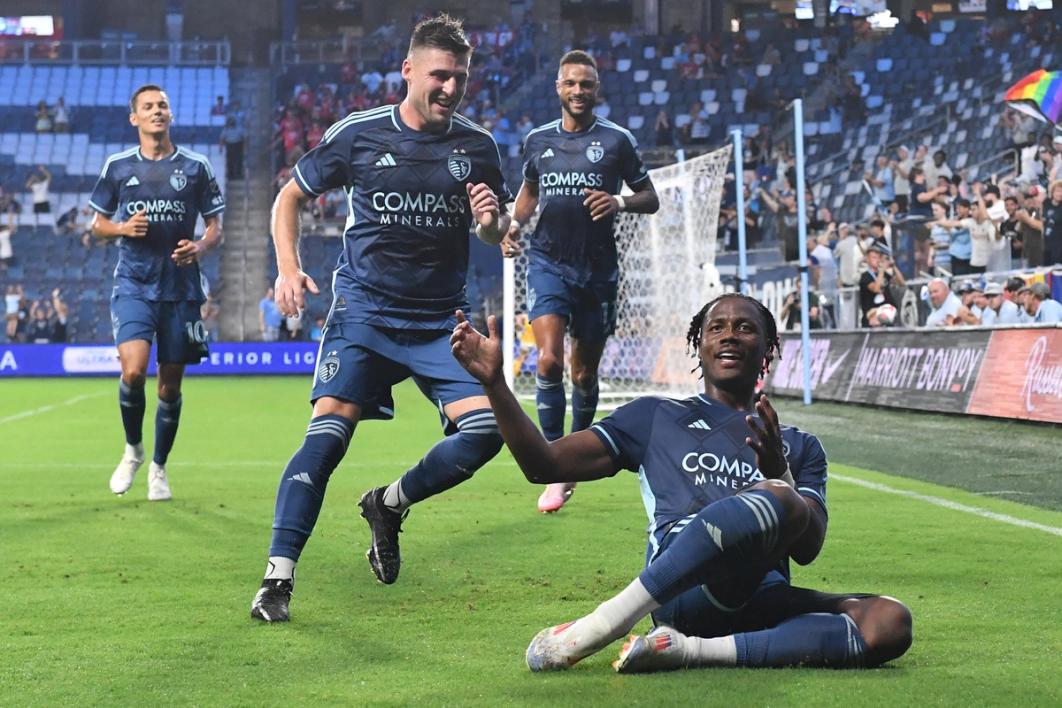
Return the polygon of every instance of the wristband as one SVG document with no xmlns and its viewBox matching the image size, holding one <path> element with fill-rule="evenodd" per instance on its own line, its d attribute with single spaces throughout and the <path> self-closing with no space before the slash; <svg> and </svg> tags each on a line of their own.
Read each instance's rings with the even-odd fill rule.
<svg viewBox="0 0 1062 708">
<path fill-rule="evenodd" d="M 617 202 L 617 211 L 621 212 L 625 211 L 625 200 L 622 196 L 618 195 L 613 195 Z"/>
</svg>

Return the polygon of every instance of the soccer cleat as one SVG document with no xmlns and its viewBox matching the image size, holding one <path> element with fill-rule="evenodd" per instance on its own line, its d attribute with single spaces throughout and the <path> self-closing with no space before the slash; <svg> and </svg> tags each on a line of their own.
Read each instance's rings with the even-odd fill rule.
<svg viewBox="0 0 1062 708">
<path fill-rule="evenodd" d="M 126 444 L 125 451 L 109 482 L 110 490 L 117 495 L 122 495 L 131 487 L 137 472 L 144 461 L 144 450 L 142 444 L 133 445 Z"/>
<path fill-rule="evenodd" d="M 170 500 L 172 496 L 164 466 L 159 465 L 152 461 L 149 467 L 148 488 L 148 500 L 153 501 L 163 501 Z"/>
<path fill-rule="evenodd" d="M 287 579 L 266 579 L 256 594 L 252 604 L 251 613 L 252 618 L 268 622 L 286 622 L 290 620 L 289 609 L 289 604 L 293 589 L 293 580 Z"/>
<path fill-rule="evenodd" d="M 573 621 L 541 630 L 533 639 L 526 651 L 525 658 L 528 668 L 533 672 L 566 670 L 583 658 L 583 656 L 570 654 L 571 644 L 567 635 L 569 629 L 574 625 L 576 621 Z"/>
<path fill-rule="evenodd" d="M 543 513 L 553 513 L 559 510 L 571 497 L 575 487 L 575 483 L 556 483 L 554 484 L 549 484 L 540 496 L 538 500 L 538 510 Z"/>
<path fill-rule="evenodd" d="M 680 642 L 682 635 L 670 627 L 660 626 L 655 628 L 646 635 L 631 635 L 624 644 L 617 660 L 611 664 L 617 673 L 639 673 L 686 668 L 687 664 L 684 657 Z"/>
<path fill-rule="evenodd" d="M 398 579 L 401 562 L 398 535 L 401 531 L 402 522 L 408 514 L 408 508 L 405 513 L 395 512 L 386 505 L 383 500 L 386 487 L 378 487 L 364 493 L 358 504 L 361 509 L 361 515 L 367 522 L 370 528 L 372 543 L 366 553 L 372 571 L 381 583 L 392 584 Z"/>
</svg>

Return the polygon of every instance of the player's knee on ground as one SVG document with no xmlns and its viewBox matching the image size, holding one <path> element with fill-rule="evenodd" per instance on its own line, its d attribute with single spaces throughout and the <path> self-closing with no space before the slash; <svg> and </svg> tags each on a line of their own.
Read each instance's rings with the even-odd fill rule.
<svg viewBox="0 0 1062 708">
<path fill-rule="evenodd" d="M 787 534 L 798 536 L 804 531 L 810 519 L 810 512 L 807 505 L 802 496 L 790 485 L 780 480 L 770 479 L 752 485 L 746 489 L 755 489 L 768 492 L 774 496 L 781 504 L 785 514 L 785 529 Z"/>
<path fill-rule="evenodd" d="M 909 609 L 901 602 L 891 597 L 876 596 L 858 599 L 851 608 L 845 608 L 845 613 L 853 618 L 859 628 L 867 647 L 866 666 L 877 666 L 902 656 L 911 645 L 913 638 L 912 628 L 913 622 Z"/>
<path fill-rule="evenodd" d="M 540 350 L 537 362 L 537 372 L 540 377 L 550 380 L 560 380 L 563 376 L 563 360 L 544 350 Z"/>
</svg>

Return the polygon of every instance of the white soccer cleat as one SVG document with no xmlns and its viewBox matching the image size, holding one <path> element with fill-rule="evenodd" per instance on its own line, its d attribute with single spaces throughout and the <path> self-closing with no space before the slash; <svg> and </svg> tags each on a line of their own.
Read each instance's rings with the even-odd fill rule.
<svg viewBox="0 0 1062 708">
<path fill-rule="evenodd" d="M 684 635 L 669 627 L 659 625 L 646 635 L 631 635 L 624 644 L 618 659 L 611 664 L 617 673 L 639 673 L 682 669 L 687 666 L 681 644 Z"/>
<path fill-rule="evenodd" d="M 164 467 L 152 462 L 149 467 L 148 490 L 148 500 L 153 501 L 161 501 L 170 500 L 172 496 Z"/>
<path fill-rule="evenodd" d="M 571 643 L 567 638 L 568 631 L 575 623 L 575 621 L 541 630 L 533 639 L 526 651 L 525 657 L 528 668 L 533 672 L 554 671 L 567 669 L 584 657 L 571 654 Z"/>
<path fill-rule="evenodd" d="M 125 451 L 109 482 L 110 490 L 117 495 L 122 495 L 131 487 L 137 472 L 144 461 L 144 449 L 142 444 L 133 445 L 126 444 Z"/>
<path fill-rule="evenodd" d="M 542 513 L 553 513 L 560 510 L 570 498 L 575 488 L 575 483 L 555 483 L 548 485 L 538 499 L 538 510 Z"/>
</svg>

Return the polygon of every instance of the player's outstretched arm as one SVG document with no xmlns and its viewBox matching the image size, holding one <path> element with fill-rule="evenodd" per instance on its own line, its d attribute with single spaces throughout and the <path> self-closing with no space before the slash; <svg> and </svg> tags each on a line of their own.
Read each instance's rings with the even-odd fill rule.
<svg viewBox="0 0 1062 708">
<path fill-rule="evenodd" d="M 319 295 L 319 289 L 313 280 L 302 270 L 298 252 L 299 226 L 299 214 L 303 206 L 311 197 L 305 193 L 293 178 L 281 190 L 274 203 L 272 229 L 275 248 L 277 256 L 278 274 L 274 287 L 275 301 L 284 316 L 297 316 L 305 307 L 304 289 Z"/>
<path fill-rule="evenodd" d="M 550 443 L 546 441 L 537 427 L 525 413 L 505 382 L 502 370 L 502 341 L 498 335 L 496 317 L 488 317 L 488 338 L 477 332 L 465 318 L 462 312 L 457 311 L 458 323 L 451 337 L 452 352 L 460 364 L 481 383 L 490 401 L 500 433 L 524 475 L 530 482 L 540 484 L 586 481 L 608 477 L 616 474 L 617 468 L 603 443 L 589 430 L 580 431 Z"/>
</svg>

